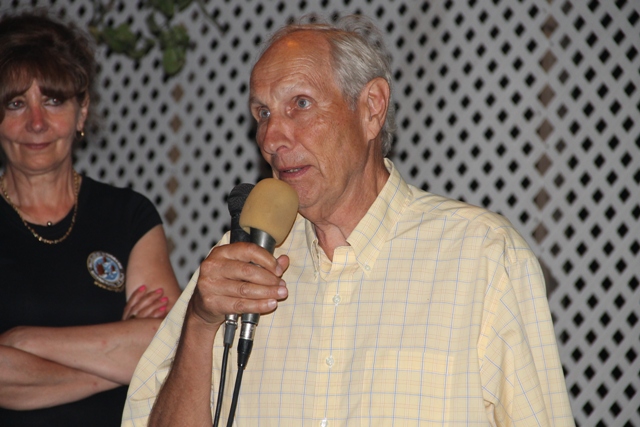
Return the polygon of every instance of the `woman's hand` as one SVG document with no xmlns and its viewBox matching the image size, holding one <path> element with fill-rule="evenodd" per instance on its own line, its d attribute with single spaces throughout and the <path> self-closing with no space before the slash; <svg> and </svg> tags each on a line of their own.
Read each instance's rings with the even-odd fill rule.
<svg viewBox="0 0 640 427">
<path fill-rule="evenodd" d="M 134 291 L 126 305 L 123 313 L 122 320 L 127 320 L 133 318 L 164 318 L 167 314 L 168 298 L 162 294 L 164 289 L 160 288 L 153 290 L 148 290 L 146 286 L 142 285 Z"/>
</svg>

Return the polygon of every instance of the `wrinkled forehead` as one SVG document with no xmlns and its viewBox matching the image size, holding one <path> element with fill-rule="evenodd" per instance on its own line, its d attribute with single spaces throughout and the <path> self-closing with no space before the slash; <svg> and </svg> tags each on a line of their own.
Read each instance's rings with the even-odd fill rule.
<svg viewBox="0 0 640 427">
<path fill-rule="evenodd" d="M 251 74 L 252 87 L 255 80 L 263 80 L 268 73 L 281 73 L 290 70 L 309 68 L 314 69 L 329 67 L 331 63 L 330 46 L 325 37 L 317 31 L 301 30 L 286 35 L 276 41 L 268 48 L 263 53 L 256 63 Z"/>
</svg>

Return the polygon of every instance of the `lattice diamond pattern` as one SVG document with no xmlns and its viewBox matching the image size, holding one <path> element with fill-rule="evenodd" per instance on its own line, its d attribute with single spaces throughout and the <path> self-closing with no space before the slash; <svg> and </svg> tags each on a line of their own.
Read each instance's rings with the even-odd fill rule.
<svg viewBox="0 0 640 427">
<path fill-rule="evenodd" d="M 193 5 L 179 15 L 197 42 L 181 75 L 164 79 L 157 55 L 136 63 L 101 49 L 100 112 L 104 117 L 103 126 L 79 155 L 78 168 L 99 179 L 119 185 L 129 185 L 149 196 L 163 215 L 177 275 L 183 284 L 229 225 L 225 197 L 236 183 L 255 181 L 268 174 L 252 141 L 253 131 L 246 104 L 250 68 L 259 44 L 272 30 L 294 16 L 316 11 L 328 17 L 346 10 L 367 13 L 383 28 L 394 55 L 394 99 L 398 106 L 399 131 L 392 157 L 409 182 L 425 189 L 480 205 L 506 215 L 530 242 L 545 268 L 552 311 L 576 421 L 581 426 L 640 426 L 640 345 L 637 325 L 640 312 L 638 253 L 640 249 L 640 3 L 636 0 L 473 0 L 461 1 L 335 0 L 286 2 L 264 0 L 206 1 L 206 7 L 228 31 L 223 35 Z M 93 10 L 90 1 L 15 0 L 2 3 L 2 11 L 34 6 L 52 7 L 79 22 L 88 22 Z M 127 20 L 142 29 L 145 17 L 135 2 L 119 1 L 110 17 L 117 23 Z"/>
</svg>

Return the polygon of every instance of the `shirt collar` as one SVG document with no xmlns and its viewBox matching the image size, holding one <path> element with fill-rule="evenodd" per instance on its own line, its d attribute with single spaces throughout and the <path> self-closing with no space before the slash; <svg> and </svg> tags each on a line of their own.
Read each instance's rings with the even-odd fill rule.
<svg viewBox="0 0 640 427">
<path fill-rule="evenodd" d="M 390 175 L 385 185 L 367 212 L 347 239 L 354 251 L 358 263 L 366 274 L 372 270 L 381 250 L 386 242 L 390 239 L 390 234 L 395 227 L 401 215 L 413 196 L 408 184 L 402 178 L 392 162 L 385 158 L 385 165 Z M 313 260 L 315 271 L 319 271 L 319 253 L 322 249 L 318 246 L 318 241 L 313 224 L 305 219 L 305 231 L 308 248 Z"/>
</svg>

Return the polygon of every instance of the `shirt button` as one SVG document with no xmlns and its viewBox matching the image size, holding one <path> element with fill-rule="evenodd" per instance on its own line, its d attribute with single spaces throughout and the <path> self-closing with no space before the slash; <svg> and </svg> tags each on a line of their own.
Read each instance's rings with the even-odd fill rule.
<svg viewBox="0 0 640 427">
<path fill-rule="evenodd" d="M 325 361 L 327 365 L 327 366 L 332 367 L 334 364 L 334 358 L 332 356 L 328 356 Z"/>
<path fill-rule="evenodd" d="M 320 424 L 321 427 L 327 427 L 328 425 L 328 421 L 327 419 L 323 419 Z"/>
<path fill-rule="evenodd" d="M 335 305 L 338 305 L 341 301 L 341 297 L 339 295 L 335 295 L 333 298 L 333 301 Z"/>
<path fill-rule="evenodd" d="M 366 271 L 370 271 L 371 269 L 372 268 L 368 265 L 365 265 L 365 269 Z"/>
</svg>

